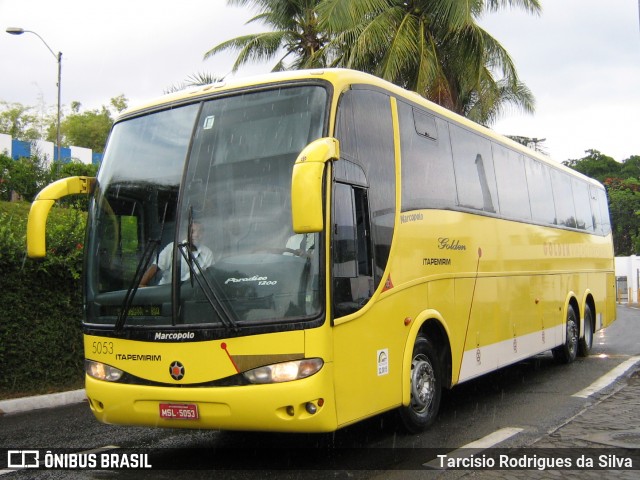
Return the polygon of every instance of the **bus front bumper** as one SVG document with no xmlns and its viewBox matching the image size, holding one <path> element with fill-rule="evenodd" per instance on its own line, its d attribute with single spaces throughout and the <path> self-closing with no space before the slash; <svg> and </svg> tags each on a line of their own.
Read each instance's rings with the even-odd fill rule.
<svg viewBox="0 0 640 480">
<path fill-rule="evenodd" d="M 97 419 L 104 423 L 173 428 L 300 432 L 328 432 L 338 429 L 332 382 L 332 364 L 328 363 L 317 374 L 304 379 L 282 383 L 225 387 L 160 387 L 113 383 L 86 376 L 86 391 L 90 407 Z M 163 418 L 160 410 L 175 407 L 183 404 L 185 410 L 192 418 L 188 419 L 172 418 Z"/>
</svg>

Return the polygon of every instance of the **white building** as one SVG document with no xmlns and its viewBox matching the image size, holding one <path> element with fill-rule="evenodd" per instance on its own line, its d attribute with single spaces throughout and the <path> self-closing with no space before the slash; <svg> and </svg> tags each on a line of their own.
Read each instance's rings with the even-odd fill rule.
<svg viewBox="0 0 640 480">
<path fill-rule="evenodd" d="M 615 257 L 615 270 L 617 290 L 617 301 L 620 303 L 638 303 L 639 299 L 640 271 L 640 257 L 635 255 L 627 257 Z"/>
</svg>

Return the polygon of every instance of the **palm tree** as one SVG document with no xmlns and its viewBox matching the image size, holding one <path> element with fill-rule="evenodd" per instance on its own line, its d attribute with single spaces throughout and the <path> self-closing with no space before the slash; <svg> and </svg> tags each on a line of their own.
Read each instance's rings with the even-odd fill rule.
<svg viewBox="0 0 640 480">
<path fill-rule="evenodd" d="M 519 79 L 514 64 L 503 46 L 476 23 L 482 14 L 506 7 L 520 7 L 531 13 L 540 13 L 539 0 L 370 0 L 324 0 L 317 8 L 321 28 L 327 31 L 331 41 L 324 46 L 324 59 L 332 59 L 332 65 L 353 68 L 369 72 L 420 94 L 454 111 L 481 123 L 488 123 L 494 120 L 507 105 L 514 105 L 526 111 L 533 111 L 533 95 Z"/>
<path fill-rule="evenodd" d="M 188 88 L 207 85 L 220 82 L 224 80 L 224 78 L 207 72 L 197 72 L 199 73 L 189 75 L 184 81 L 177 84 L 172 84 L 163 91 L 164 94 L 174 93 Z"/>
<path fill-rule="evenodd" d="M 228 5 L 243 6 L 250 5 L 259 9 L 260 13 L 249 20 L 247 23 L 261 22 L 273 29 L 272 31 L 241 36 L 222 42 L 205 53 L 205 59 L 226 50 L 238 50 L 239 54 L 233 66 L 233 73 L 241 66 L 252 61 L 268 61 L 273 59 L 280 53 L 284 52 L 273 68 L 274 71 L 325 66 L 323 56 L 319 53 L 326 43 L 328 39 L 318 27 L 318 19 L 315 9 L 320 0 L 227 0 Z"/>
</svg>

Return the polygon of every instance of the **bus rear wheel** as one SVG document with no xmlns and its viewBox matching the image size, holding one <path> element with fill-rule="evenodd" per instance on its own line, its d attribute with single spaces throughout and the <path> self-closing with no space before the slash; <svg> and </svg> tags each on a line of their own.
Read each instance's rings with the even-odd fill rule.
<svg viewBox="0 0 640 480">
<path fill-rule="evenodd" d="M 411 398 L 408 406 L 399 408 L 400 418 L 405 429 L 410 433 L 420 433 L 434 422 L 438 412 L 442 391 L 442 372 L 441 365 L 437 351 L 431 342 L 425 337 L 421 335 L 416 338 L 413 350 L 410 377 Z"/>
<path fill-rule="evenodd" d="M 554 359 L 559 363 L 566 364 L 573 362 L 576 358 L 578 349 L 579 335 L 579 329 L 577 316 L 572 306 L 569 306 L 567 311 L 566 330 L 566 339 L 564 344 L 554 348 L 552 351 Z"/>
<path fill-rule="evenodd" d="M 578 354 L 582 357 L 588 356 L 591 350 L 593 342 L 593 315 L 590 307 L 588 305 L 585 307 L 584 318 L 584 333 L 582 338 L 580 338 L 578 346 Z"/>
</svg>

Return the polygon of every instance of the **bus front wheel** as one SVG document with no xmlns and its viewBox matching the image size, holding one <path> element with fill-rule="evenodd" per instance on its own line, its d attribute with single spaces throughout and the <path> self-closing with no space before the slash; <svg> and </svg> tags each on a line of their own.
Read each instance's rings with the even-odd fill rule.
<svg viewBox="0 0 640 480">
<path fill-rule="evenodd" d="M 564 344 L 554 348 L 552 351 L 554 359 L 559 363 L 566 364 L 573 362 L 576 358 L 578 349 L 579 337 L 579 329 L 577 316 L 572 306 L 569 306 L 567 311 L 566 330 L 566 339 Z"/>
<path fill-rule="evenodd" d="M 399 412 L 404 428 L 410 433 L 419 433 L 429 426 L 434 422 L 438 412 L 442 391 L 442 373 L 441 364 L 437 351 L 433 345 L 426 337 L 419 335 L 414 344 L 410 375 L 411 400 L 408 406 L 400 408 Z"/>
</svg>

